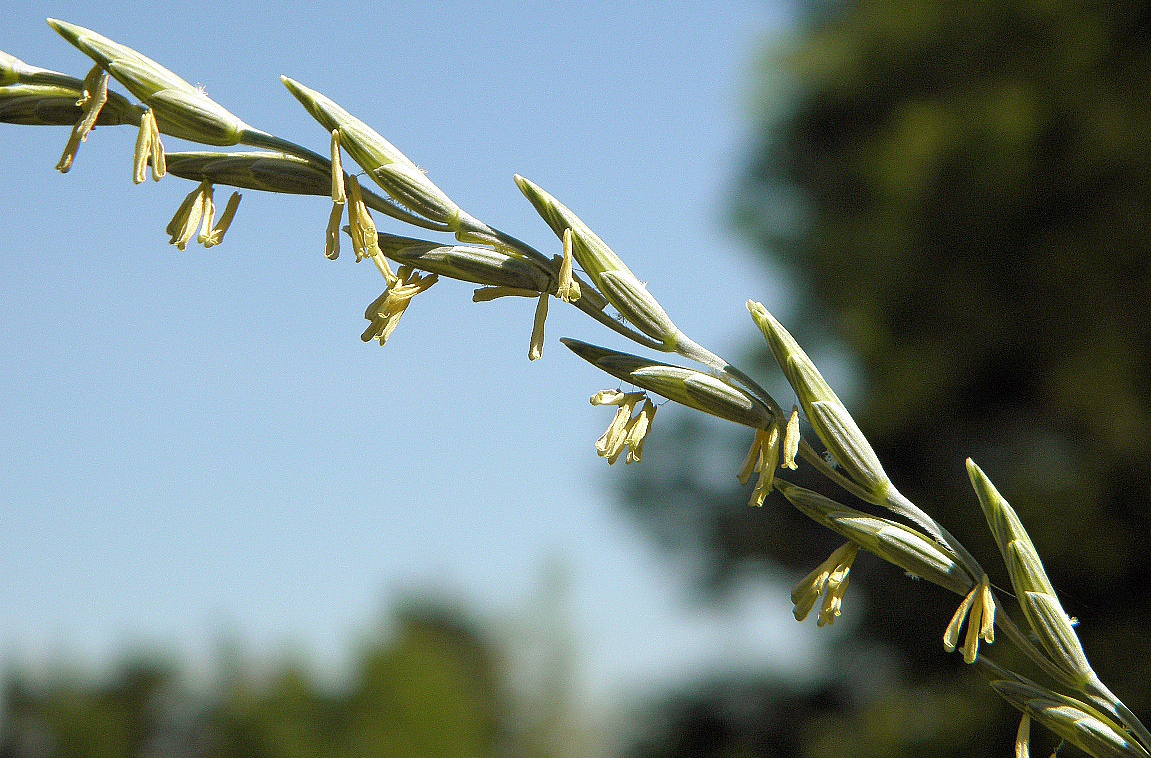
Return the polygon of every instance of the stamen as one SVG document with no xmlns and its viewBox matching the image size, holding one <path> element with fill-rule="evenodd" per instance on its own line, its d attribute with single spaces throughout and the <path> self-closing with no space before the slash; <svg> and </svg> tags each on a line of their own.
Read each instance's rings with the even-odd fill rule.
<svg viewBox="0 0 1151 758">
<path fill-rule="evenodd" d="M 1029 744 L 1030 742 L 1030 715 L 1024 711 L 1017 732 L 1015 751 L 1015 758 L 1030 758 Z"/>
<path fill-rule="evenodd" d="M 136 141 L 134 155 L 133 178 L 134 183 L 139 184 L 145 181 L 147 165 L 151 164 L 153 180 L 158 181 L 166 172 L 166 163 L 158 129 L 153 112 L 149 108 L 142 116 Z"/>
<path fill-rule="evenodd" d="M 544 334 L 544 326 L 548 311 L 548 303 L 549 295 L 546 293 L 541 293 L 538 300 L 534 318 L 533 330 L 530 342 L 528 356 L 530 361 L 537 360 L 542 357 L 543 352 Z"/>
<path fill-rule="evenodd" d="M 197 243 L 204 244 L 210 239 L 215 219 L 214 190 L 213 186 L 209 184 L 201 196 L 202 212 L 202 220 L 199 233 L 197 236 Z"/>
<path fill-rule="evenodd" d="M 630 448 L 625 461 L 625 465 L 641 461 L 643 447 L 652 425 L 657 408 L 650 399 L 646 399 L 639 414 L 629 425 L 625 438 L 625 445 Z"/>
<path fill-rule="evenodd" d="M 189 193 L 181 204 L 172 220 L 166 228 L 167 233 L 171 236 L 170 243 L 176 245 L 181 251 L 185 250 L 187 244 L 195 234 L 199 226 L 203 215 L 204 207 L 202 196 L 211 185 L 205 180 L 196 189 Z"/>
<path fill-rule="evenodd" d="M 366 342 L 376 338 L 383 346 L 393 333 L 412 298 L 431 287 L 439 278 L 436 274 L 421 275 L 408 266 L 401 266 L 396 276 L 398 284 L 390 287 L 366 309 L 365 316 L 371 323 L 361 336 L 362 340 Z"/>
<path fill-rule="evenodd" d="M 781 466 L 795 471 L 798 467 L 795 460 L 799 448 L 800 440 L 800 430 L 798 408 L 793 405 L 793 410 L 787 424 L 783 446 L 783 459 Z"/>
<path fill-rule="evenodd" d="M 473 294 L 473 302 L 488 302 L 502 297 L 511 296 L 536 298 L 541 294 L 534 290 L 503 286 L 487 286 L 476 289 Z"/>
<path fill-rule="evenodd" d="M 778 426 L 774 425 L 767 432 L 766 439 L 761 446 L 760 456 L 756 466 L 759 477 L 750 497 L 749 504 L 754 507 L 761 507 L 771 491 L 774 480 L 775 471 L 778 461 L 779 435 Z"/>
<path fill-rule="evenodd" d="M 757 429 L 754 438 L 743 463 L 737 475 L 739 481 L 741 485 L 746 485 L 757 467 L 761 465 L 762 455 L 761 449 L 762 445 L 766 440 L 766 430 Z"/>
<path fill-rule="evenodd" d="M 959 634 L 965 620 L 967 624 L 967 633 L 961 651 L 967 664 L 974 663 L 978 656 L 978 649 L 980 638 L 989 644 L 994 642 L 994 620 L 996 608 L 988 577 L 984 575 L 978 584 L 968 594 L 960 605 L 947 627 L 943 640 L 945 650 L 950 653 L 956 650 Z"/>
<path fill-rule="evenodd" d="M 560 266 L 557 288 L 557 296 L 565 302 L 571 302 L 579 299 L 580 295 L 579 285 L 573 279 L 573 249 L 572 232 L 569 228 L 564 230 L 563 241 L 563 256 Z"/>
<path fill-rule="evenodd" d="M 92 68 L 85 78 L 83 96 L 75 103 L 82 108 L 81 117 L 72 130 L 63 153 L 56 167 L 62 173 L 67 173 L 70 169 L 81 143 L 86 141 L 88 135 L 95 125 L 101 110 L 107 100 L 108 74 L 98 65 Z"/>
<path fill-rule="evenodd" d="M 333 203 L 340 205 L 345 204 L 347 199 L 344 182 L 340 149 L 340 129 L 333 129 L 331 135 L 331 162 L 332 196 Z"/>
<path fill-rule="evenodd" d="M 151 168 L 153 181 L 158 182 L 166 173 L 166 161 L 164 149 L 156 120 L 149 110 L 150 120 L 149 128 L 152 132 L 151 147 Z"/>
<path fill-rule="evenodd" d="M 133 182 L 138 185 L 146 180 L 146 170 L 148 161 L 151 156 L 152 149 L 151 140 L 152 135 L 148 127 L 148 121 L 153 118 L 150 108 L 143 114 L 135 143 L 133 169 Z"/>
<path fill-rule="evenodd" d="M 203 243 L 206 248 L 212 247 L 221 243 L 234 217 L 239 205 L 242 196 L 240 192 L 234 191 L 229 198 L 223 213 L 218 222 L 214 226 L 208 239 Z"/>
<path fill-rule="evenodd" d="M 325 253 L 325 257 L 330 260 L 335 260 L 339 257 L 340 248 L 339 235 L 344 206 L 337 203 L 333 203 L 326 231 Z"/>
</svg>

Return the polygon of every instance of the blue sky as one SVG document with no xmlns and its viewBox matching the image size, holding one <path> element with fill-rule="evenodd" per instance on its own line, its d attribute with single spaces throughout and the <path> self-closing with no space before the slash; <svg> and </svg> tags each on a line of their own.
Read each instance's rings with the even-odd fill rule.
<svg viewBox="0 0 1151 758">
<path fill-rule="evenodd" d="M 675 571 L 613 505 L 613 473 L 592 448 L 612 413 L 588 405 L 590 394 L 615 384 L 562 349 L 559 335 L 627 347 L 579 313 L 553 305 L 544 360 L 526 361 L 533 303 L 513 298 L 475 306 L 468 286 L 445 280 L 415 301 L 387 347 L 360 343 L 363 308 L 383 290 L 375 270 L 322 257 L 327 201 L 247 192 L 225 244 L 211 249 L 169 247 L 163 229 L 191 184 L 172 177 L 137 187 L 130 182 L 133 129 L 97 129 L 66 176 L 53 171 L 68 130 L 0 125 L 0 541 L 0 656 L 39 664 L 62 656 L 103 665 L 136 644 L 208 661 L 222 629 L 260 656 L 302 648 L 324 665 L 339 665 L 358 636 L 394 598 L 424 592 L 458 597 L 489 621 L 513 616 L 529 601 L 548 562 L 562 561 L 571 579 L 570 614 L 585 686 L 595 694 L 668 683 L 709 668 L 772 665 L 810 651 L 811 633 L 791 620 L 785 584 L 751 584 L 725 614 L 692 606 Z M 458 3 L 304 3 L 215 5 L 27 2 L 6 11 L 0 48 L 32 64 L 83 76 L 87 60 L 45 25 L 47 15 L 87 26 L 159 60 L 253 125 L 324 152 L 327 137 L 277 81 L 283 73 L 328 95 L 383 133 L 467 211 L 552 253 L 559 245 L 510 181 L 518 171 L 564 201 L 625 259 L 689 336 L 723 354 L 755 334 L 742 302 L 750 297 L 782 308 L 787 295 L 723 225 L 724 209 L 752 117 L 747 76 L 765 41 L 787 29 L 784 6 L 733 1 L 714 3 L 489 3 L 462 12 Z M 377 218 L 387 232 L 413 231 Z M 167 149 L 197 149 L 168 138 Z"/>
</svg>

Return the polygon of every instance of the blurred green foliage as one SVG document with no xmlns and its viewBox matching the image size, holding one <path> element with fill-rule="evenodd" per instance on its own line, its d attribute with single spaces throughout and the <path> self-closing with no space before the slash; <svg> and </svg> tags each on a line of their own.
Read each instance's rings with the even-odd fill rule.
<svg viewBox="0 0 1151 758">
<path fill-rule="evenodd" d="M 70 670 L 39 679 L 10 675 L 6 686 L 0 744 L 1 758 L 297 758 L 397 758 L 515 756 L 546 758 L 570 755 L 564 739 L 573 736 L 554 726 L 547 735 L 533 728 L 555 703 L 529 703 L 512 691 L 505 657 L 462 613 L 448 606 L 411 604 L 397 612 L 393 630 L 365 645 L 347 682 L 338 688 L 325 685 L 302 664 L 286 663 L 264 674 L 236 661 L 226 667 L 222 683 L 191 688 L 175 665 L 143 657 L 126 662 L 104 683 Z"/>
<path fill-rule="evenodd" d="M 759 139 L 734 198 L 736 224 L 769 256 L 786 264 L 800 292 L 801 310 L 783 319 L 818 354 L 821 340 L 850 357 L 859 389 L 849 403 L 899 489 L 936 517 L 982 558 L 1000 585 L 1008 584 L 963 470 L 964 457 L 973 456 L 1015 505 L 1080 627 L 1087 651 L 1102 678 L 1139 714 L 1151 713 L 1151 563 L 1143 546 L 1151 532 L 1151 37 L 1151 5 L 1134 2 L 891 0 L 805 4 L 799 34 L 773 46 L 760 70 Z M 888 566 L 862 562 L 844 604 L 845 623 L 857 626 L 832 649 L 841 670 L 819 686 L 841 694 L 828 712 L 796 710 L 784 689 L 756 701 L 754 717 L 728 715 L 728 746 L 692 755 L 1004 755 L 1016 716 L 939 644 L 955 598 L 903 578 Z M 659 539 L 700 568 L 700 587 L 717 589 L 748 565 L 778 564 L 805 574 L 839 544 L 776 502 L 757 512 L 745 508 L 746 491 L 715 483 L 715 450 L 732 450 L 722 466 L 737 469 L 740 444 L 703 425 L 654 446 L 627 484 L 629 508 Z M 764 721 L 783 708 L 804 738 L 746 748 L 740 725 Z M 688 755 L 673 747 L 700 724 L 664 721 L 636 756 Z M 860 673 L 849 663 L 878 650 L 885 664 Z M 761 376 L 778 372 L 760 347 Z M 989 654 L 1011 655 L 1003 642 Z"/>
</svg>

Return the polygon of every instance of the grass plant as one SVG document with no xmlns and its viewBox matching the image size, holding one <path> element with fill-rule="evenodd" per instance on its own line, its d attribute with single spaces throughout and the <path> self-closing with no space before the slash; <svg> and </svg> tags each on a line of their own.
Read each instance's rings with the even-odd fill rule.
<svg viewBox="0 0 1151 758">
<path fill-rule="evenodd" d="M 363 341 L 388 342 L 413 299 L 445 277 L 478 285 L 472 300 L 480 303 L 503 297 L 528 297 L 537 302 L 527 343 L 530 361 L 543 357 L 545 323 L 552 299 L 569 305 L 643 349 L 684 363 L 671 363 L 571 339 L 560 340 L 571 351 L 620 383 L 592 395 L 591 405 L 615 407 L 615 415 L 594 449 L 610 462 L 640 463 L 660 397 L 748 429 L 751 446 L 741 471 L 731 473 L 750 486 L 750 506 L 760 506 L 773 489 L 809 518 L 844 537 L 845 543 L 794 588 L 795 617 L 801 621 L 819 604 L 818 625 L 832 624 L 841 613 L 853 562 L 862 549 L 902 570 L 954 592 L 959 599 L 954 617 L 940 620 L 941 646 L 983 671 L 993 691 L 1021 712 L 1015 755 L 1028 756 L 1032 721 L 1094 757 L 1151 758 L 1151 733 L 1096 675 L 1021 520 L 984 471 L 968 459 L 967 474 L 1011 580 L 1011 591 L 995 588 L 978 560 L 940 522 L 900 493 L 851 415 L 803 349 L 763 305 L 749 300 L 746 307 L 799 401 L 789 412 L 745 372 L 686 336 L 629 266 L 570 209 L 531 180 L 516 175 L 516 186 L 556 236 L 556 251 L 547 254 L 469 214 L 379 133 L 321 93 L 285 76 L 281 81 L 323 131 L 327 156 L 251 126 L 172 72 L 134 50 L 81 27 L 50 19 L 49 25 L 95 64 L 83 79 L 45 70 L 0 52 L 0 120 L 13 124 L 72 126 L 58 169 L 66 173 L 95 124 L 135 126 L 139 132 L 132 164 L 135 183 L 170 175 L 195 184 L 166 228 L 173 245 L 221 245 L 245 190 L 329 197 L 332 205 L 324 237 L 324 255 L 339 258 L 342 227 L 358 261 L 370 259 L 384 280 L 383 293 L 366 308 Z M 1038 682 L 987 655 L 998 633 L 1029 660 L 1044 682 Z M 372 211 L 428 232 L 451 235 L 451 240 L 432 241 L 379 232 Z M 787 473 L 801 465 L 816 470 L 838 494 L 839 500 L 787 481 Z M 166 152 L 165 136 L 214 147 L 251 148 L 225 152 Z M 218 218 L 214 194 L 216 184 L 236 189 Z M 107 87 L 116 80 L 137 103 Z M 345 170 L 344 154 L 360 168 L 354 174 Z"/>
</svg>

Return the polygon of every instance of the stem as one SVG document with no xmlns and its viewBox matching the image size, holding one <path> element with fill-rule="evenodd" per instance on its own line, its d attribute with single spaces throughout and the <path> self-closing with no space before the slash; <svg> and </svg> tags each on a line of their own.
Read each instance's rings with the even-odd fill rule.
<svg viewBox="0 0 1151 758">
<path fill-rule="evenodd" d="M 603 325 L 634 342 L 650 349 L 657 350 L 664 350 L 663 343 L 650 338 L 620 322 L 594 305 L 583 296 L 572 304 Z"/>
<path fill-rule="evenodd" d="M 1000 628 L 1020 651 L 1048 675 L 1068 688 L 1076 689 L 1075 683 L 1070 680 L 1067 675 L 1046 657 L 1019 628 L 1009 614 L 1004 611 L 1001 603 L 997 600 L 998 611 L 995 615 L 996 626 Z"/>
<path fill-rule="evenodd" d="M 900 493 L 894 486 L 890 485 L 884 505 L 893 511 L 909 519 L 925 530 L 939 542 L 949 549 L 952 553 L 976 580 L 987 574 L 979 563 L 953 535 L 925 512 Z"/>
<path fill-rule="evenodd" d="M 240 136 L 240 144 L 268 149 L 300 158 L 318 167 L 330 172 L 331 166 L 330 160 L 298 144 L 255 128 L 248 128 L 243 130 Z"/>
<path fill-rule="evenodd" d="M 802 458 L 810 464 L 831 481 L 863 501 L 878 505 L 874 496 L 849 479 L 834 468 L 817 452 L 810 445 L 806 440 L 801 439 L 799 452 Z"/>
<path fill-rule="evenodd" d="M 1083 687 L 1083 691 L 1096 704 L 1103 706 L 1120 720 L 1123 725 L 1136 737 L 1143 747 L 1151 751 L 1151 734 L 1134 713 L 1097 678 L 1093 676 L 1093 680 Z"/>
<path fill-rule="evenodd" d="M 782 419 L 784 415 L 781 407 L 767 392 L 744 372 L 692 340 L 681 331 L 676 338 L 675 352 L 681 356 L 711 368 L 733 383 L 746 391 L 769 408 L 776 417 Z"/>
</svg>

